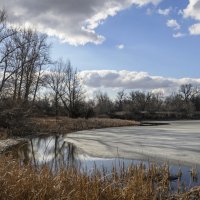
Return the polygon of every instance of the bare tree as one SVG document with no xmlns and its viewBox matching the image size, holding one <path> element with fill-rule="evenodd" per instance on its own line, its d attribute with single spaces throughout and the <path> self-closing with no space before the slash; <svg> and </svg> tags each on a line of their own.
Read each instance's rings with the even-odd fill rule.
<svg viewBox="0 0 200 200">
<path fill-rule="evenodd" d="M 117 111 L 122 111 L 123 109 L 124 104 L 126 97 L 125 91 L 123 90 L 122 90 L 117 93 L 117 94 L 115 103 L 117 108 Z"/>
<path fill-rule="evenodd" d="M 1 74 L 0 91 L 0 95 L 2 95 L 2 91 L 7 81 L 11 76 L 12 75 L 11 71 L 13 71 L 12 67 L 10 65 L 10 61 L 11 55 L 18 47 L 14 46 L 11 37 L 17 33 L 16 29 L 11 28 L 7 28 L 6 21 L 6 14 L 4 10 L 0 10 L 0 70 Z"/>
<path fill-rule="evenodd" d="M 39 34 L 34 31 L 30 30 L 22 30 L 17 32 L 12 38 L 14 44 L 18 47 L 11 55 L 10 62 L 12 63 L 10 64 L 13 69 L 10 73 L 12 77 L 11 84 L 11 90 L 13 90 L 13 99 L 21 100 L 27 103 L 31 96 L 33 102 L 34 102 L 41 82 L 42 74 L 43 67 L 49 64 L 50 61 L 49 56 L 49 46 L 47 42 L 47 35 Z"/>
<path fill-rule="evenodd" d="M 180 91 L 179 89 L 180 94 L 182 97 L 183 101 L 188 102 L 194 97 L 199 94 L 200 94 L 200 89 L 199 91 L 198 87 L 195 87 L 191 84 L 184 84 L 180 86 Z"/>
<path fill-rule="evenodd" d="M 112 112 L 113 108 L 113 103 L 107 94 L 108 93 L 103 93 L 100 91 L 98 91 L 95 96 L 96 104 L 96 110 L 97 114 L 101 114 L 100 115 L 104 114 L 108 115 Z"/>
<path fill-rule="evenodd" d="M 63 92 L 65 87 L 65 73 L 64 73 L 66 65 L 65 67 L 65 64 L 64 66 L 62 61 L 59 61 L 54 64 L 54 68 L 47 74 L 46 73 L 45 78 L 44 80 L 47 86 L 53 91 L 54 95 L 53 100 L 54 98 L 56 113 L 56 117 L 58 114 L 58 106 L 60 98 L 60 94 L 61 96 Z"/>
<path fill-rule="evenodd" d="M 147 106 L 151 98 L 152 94 L 148 92 L 146 95 L 144 92 L 136 91 L 131 91 L 129 94 L 129 99 L 130 103 L 132 106 L 131 110 L 136 111 L 146 111 Z"/>
<path fill-rule="evenodd" d="M 54 100 L 55 98 L 56 108 L 56 115 L 57 113 L 57 108 L 59 101 L 62 102 L 63 105 L 69 117 L 77 117 L 79 114 L 80 107 L 84 99 L 84 92 L 82 87 L 81 86 L 80 79 L 79 77 L 76 69 L 74 70 L 70 63 L 71 62 L 63 62 L 63 60 L 60 60 L 55 63 L 54 67 L 49 74 L 46 75 L 46 79 L 45 79 L 47 84 L 53 91 L 55 95 Z"/>
<path fill-rule="evenodd" d="M 162 98 L 160 94 L 155 94 L 151 92 L 147 92 L 147 93 L 139 91 L 132 91 L 129 93 L 128 100 L 130 109 L 128 110 L 139 112 L 144 111 L 155 112 L 160 110 L 162 103 Z"/>
<path fill-rule="evenodd" d="M 21 100 L 27 102 L 31 96 L 34 103 L 41 81 L 43 67 L 49 63 L 49 46 L 47 43 L 47 36 L 43 34 L 36 33 L 35 31 L 25 29 L 23 30 L 19 29 L 14 29 L 7 26 L 6 21 L 6 15 L 4 11 L 0 11 L 0 71 L 1 75 L 0 88 L 0 96 L 12 96 L 14 100 Z"/>
<path fill-rule="evenodd" d="M 179 113 L 192 113 L 194 110 L 194 106 L 192 102 L 190 101 L 184 101 L 182 96 L 179 94 L 175 94 L 177 93 L 173 94 L 169 96 L 165 99 L 165 108 L 167 111 L 171 111 Z"/>
</svg>

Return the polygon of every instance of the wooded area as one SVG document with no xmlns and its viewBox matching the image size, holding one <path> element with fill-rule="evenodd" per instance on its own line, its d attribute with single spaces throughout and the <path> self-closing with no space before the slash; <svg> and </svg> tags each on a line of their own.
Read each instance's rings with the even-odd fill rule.
<svg viewBox="0 0 200 200">
<path fill-rule="evenodd" d="M 50 52 L 51 45 L 48 43 L 47 36 L 29 29 L 14 28 L 7 25 L 6 20 L 6 12 L 1 10 L 0 15 L 0 107 L 2 118 L 6 118 L 4 113 L 11 113 L 9 117 L 16 116 L 13 112 L 18 112 L 22 109 L 27 115 L 36 116 L 66 116 L 74 118 L 79 117 L 89 118 L 90 117 L 106 117 L 128 119 L 165 119 L 188 118 L 200 118 L 200 91 L 198 87 L 191 84 L 181 85 L 179 90 L 164 98 L 161 94 L 156 94 L 151 92 L 133 91 L 126 92 L 123 90 L 119 91 L 115 99 L 111 99 L 109 95 L 100 91 L 96 94 L 94 99 L 90 100 L 86 97 L 86 92 L 81 84 L 81 80 L 78 71 L 72 67 L 71 62 L 66 62 L 61 59 L 54 61 L 51 59 Z"/>
</svg>

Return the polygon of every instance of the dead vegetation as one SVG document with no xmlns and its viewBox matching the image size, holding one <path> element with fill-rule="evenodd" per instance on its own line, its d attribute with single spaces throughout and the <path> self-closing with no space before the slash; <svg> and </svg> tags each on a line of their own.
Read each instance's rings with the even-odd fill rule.
<svg viewBox="0 0 200 200">
<path fill-rule="evenodd" d="M 16 200 L 33 199 L 43 200 L 50 199 L 54 199 L 87 200 L 85 199 L 92 200 L 129 200 L 136 199 L 134 200 L 173 199 L 199 199 L 200 195 L 200 188 L 195 188 L 189 192 L 171 195 L 169 184 L 169 173 L 167 165 L 159 166 L 153 164 L 147 169 L 144 164 L 136 165 L 132 165 L 127 168 L 122 164 L 118 171 L 114 166 L 111 172 L 107 172 L 106 169 L 99 170 L 95 167 L 93 171 L 89 176 L 86 172 L 82 172 L 76 168 L 61 168 L 57 173 L 53 173 L 47 166 L 37 169 L 30 165 L 20 165 L 19 161 L 11 159 L 10 157 L 2 157 L 0 163 L 0 199 L 5 200 L 18 199 Z"/>
<path fill-rule="evenodd" d="M 179 194 L 173 195 L 171 199 L 174 200 L 172 199 L 177 200 L 199 200 L 200 198 L 200 187 L 195 187 L 190 190 L 182 194 Z"/>
<path fill-rule="evenodd" d="M 70 133 L 76 131 L 92 129 L 105 128 L 110 127 L 131 126 L 135 126 L 141 124 L 135 121 L 115 119 L 103 118 L 92 118 L 88 119 L 82 118 L 55 117 L 43 117 L 31 118 L 28 112 L 21 109 L 13 109 L 11 110 L 7 110 L 0 113 L 0 139 L 6 139 L 10 137 L 16 136 L 21 137 L 25 137 L 29 135 L 44 134 L 61 134 Z"/>
<path fill-rule="evenodd" d="M 37 131 L 36 128 L 38 128 L 34 126 L 30 119 L 30 111 L 22 108 L 15 108 L 11 109 L 6 109 L 0 112 L 0 139 L 5 139 L 13 136 L 17 136 L 22 137 L 28 135 Z"/>
<path fill-rule="evenodd" d="M 40 132 L 41 133 L 62 133 L 60 134 L 68 133 L 76 131 L 92 129 L 106 128 L 111 127 L 131 126 L 141 125 L 140 124 L 140 123 L 135 121 L 115 119 L 103 118 L 89 118 L 91 119 L 77 118 L 76 119 L 65 117 L 57 117 L 59 118 L 53 117 L 48 117 L 44 118 L 32 118 L 31 121 L 34 125 Z"/>
<path fill-rule="evenodd" d="M 131 165 L 127 168 L 125 168 L 123 162 L 118 170 L 114 165 L 111 172 L 107 172 L 105 168 L 100 169 L 94 168 L 93 172 L 89 174 L 76 168 L 62 168 L 56 173 L 51 171 L 46 165 L 41 168 L 36 168 L 30 165 L 25 165 L 21 166 L 19 161 L 11 159 L 10 157 L 2 157 L 0 163 L 0 199 L 5 200 L 18 199 L 16 200 L 33 199 L 43 200 L 50 199 L 54 199 L 87 200 L 85 199 L 92 200 L 146 200 L 178 200 L 200 199 L 200 188 L 196 187 L 187 192 L 183 191 L 175 194 L 170 193 L 170 183 L 168 165 L 158 166 L 152 163 L 148 169 L 143 164 L 137 165 Z"/>
</svg>

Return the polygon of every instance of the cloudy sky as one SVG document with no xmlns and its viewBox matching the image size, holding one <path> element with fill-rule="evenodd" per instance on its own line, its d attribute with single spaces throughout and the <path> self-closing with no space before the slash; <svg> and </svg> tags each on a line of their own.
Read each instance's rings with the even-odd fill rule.
<svg viewBox="0 0 200 200">
<path fill-rule="evenodd" d="M 0 0 L 0 7 L 5 9 L 8 14 L 10 24 L 28 27 L 32 27 L 50 36 L 49 41 L 53 43 L 52 54 L 53 58 L 63 57 L 65 59 L 70 59 L 73 65 L 79 69 L 85 85 L 92 89 L 107 88 L 115 90 L 120 88 L 129 89 L 145 89 L 166 91 L 173 88 L 177 87 L 181 84 L 190 82 L 194 84 L 200 84 L 200 0 L 55 0 Z"/>
</svg>

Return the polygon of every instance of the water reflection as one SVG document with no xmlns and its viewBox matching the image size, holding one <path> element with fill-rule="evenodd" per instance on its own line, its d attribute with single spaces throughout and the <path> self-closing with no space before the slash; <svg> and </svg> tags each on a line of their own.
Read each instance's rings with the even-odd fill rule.
<svg viewBox="0 0 200 200">
<path fill-rule="evenodd" d="M 92 169 L 95 167 L 99 169 L 106 169 L 107 173 L 111 172 L 114 165 L 116 169 L 120 169 L 123 165 L 125 168 L 132 164 L 140 164 L 142 160 L 132 160 L 116 158 L 111 159 L 97 158 L 91 157 L 85 154 L 77 147 L 73 144 L 63 140 L 63 136 L 55 135 L 56 136 L 34 138 L 25 144 L 19 146 L 12 150 L 11 153 L 14 157 L 19 159 L 22 165 L 26 164 L 31 163 L 36 167 L 40 167 L 45 164 L 49 166 L 52 171 L 57 171 L 61 168 L 74 167 L 85 171 L 86 169 L 88 174 L 92 173 Z M 169 164 L 169 169 L 172 179 L 170 185 L 171 190 L 184 190 L 200 184 L 199 174 L 200 168 L 199 166 L 193 166 L 175 165 Z M 148 168 L 150 161 L 142 161 L 146 166 Z"/>
<path fill-rule="evenodd" d="M 67 143 L 63 141 L 62 136 L 60 136 L 56 135 L 56 136 L 47 137 L 43 137 L 31 139 L 30 140 L 29 142 L 18 146 L 10 152 L 14 158 L 18 158 L 20 160 L 21 164 L 25 164 L 32 163 L 35 167 L 39 167 L 44 165 L 45 164 L 49 166 L 53 171 L 65 166 L 66 167 L 78 167 L 77 151 L 77 147 L 71 143 Z"/>
</svg>

